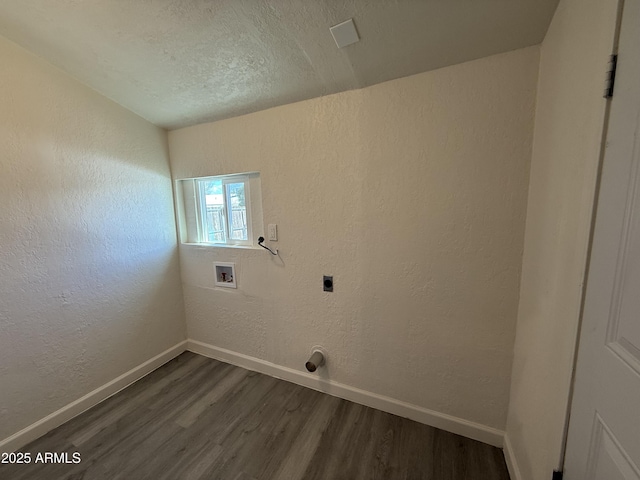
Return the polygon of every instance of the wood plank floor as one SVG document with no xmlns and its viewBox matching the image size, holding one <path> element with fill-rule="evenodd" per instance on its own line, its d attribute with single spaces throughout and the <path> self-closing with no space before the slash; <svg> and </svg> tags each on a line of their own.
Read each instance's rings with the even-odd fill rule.
<svg viewBox="0 0 640 480">
<path fill-rule="evenodd" d="M 494 447 L 264 375 L 252 372 L 191 353 L 186 352 L 116 395 L 30 444 L 21 451 L 31 453 L 32 464 L 0 465 L 0 479 L 23 480 L 43 479 L 176 480 L 218 479 L 227 480 L 299 479 L 346 480 L 362 479 L 509 480 L 501 449 Z M 80 453 L 81 463 L 34 463 L 35 455 L 46 452 L 68 453 L 70 462 L 74 452 Z"/>
</svg>

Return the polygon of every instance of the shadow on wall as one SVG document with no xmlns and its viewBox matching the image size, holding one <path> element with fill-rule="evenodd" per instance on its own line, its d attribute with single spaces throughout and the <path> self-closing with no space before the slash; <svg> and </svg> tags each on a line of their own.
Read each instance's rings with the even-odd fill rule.
<svg viewBox="0 0 640 480">
<path fill-rule="evenodd" d="M 0 57 L 10 68 L 0 68 L 0 248 L 0 350 L 0 440 L 41 419 L 184 339 L 184 319 L 166 133 L 73 79 L 27 51 L 0 37 Z"/>
<path fill-rule="evenodd" d="M 9 173 L 0 178 L 0 290 L 7 293 L 0 300 L 0 321 L 3 333 L 0 339 L 2 384 L 6 386 L 0 394 L 0 438 L 4 438 L 83 395 L 185 338 L 184 313 L 169 174 L 122 158 L 106 157 L 61 145 L 47 155 L 45 142 L 39 141 L 2 163 Z"/>
</svg>

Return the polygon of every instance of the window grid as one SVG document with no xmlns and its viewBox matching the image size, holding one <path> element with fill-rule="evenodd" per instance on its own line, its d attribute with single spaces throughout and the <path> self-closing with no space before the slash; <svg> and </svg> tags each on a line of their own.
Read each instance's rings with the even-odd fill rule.
<svg viewBox="0 0 640 480">
<path fill-rule="evenodd" d="M 200 214 L 199 241 L 203 243 L 238 245 L 246 245 L 251 244 L 250 202 L 248 180 L 247 176 L 235 176 L 212 177 L 196 179 L 197 185 L 197 203 Z"/>
</svg>

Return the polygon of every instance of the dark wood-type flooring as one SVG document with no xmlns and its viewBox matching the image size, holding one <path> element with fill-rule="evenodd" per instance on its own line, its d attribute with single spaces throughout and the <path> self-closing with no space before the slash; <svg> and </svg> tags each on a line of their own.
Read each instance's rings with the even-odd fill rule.
<svg viewBox="0 0 640 480">
<path fill-rule="evenodd" d="M 27 465 L 0 465 L 0 479 L 17 480 L 26 479 L 191 480 L 202 479 L 247 480 L 277 479 L 288 480 L 420 479 L 441 480 L 509 480 L 501 449 L 261 374 L 186 352 L 119 393 L 28 445 L 21 452 L 31 452 L 32 463 Z M 34 464 L 36 454 L 45 452 L 68 453 L 79 452 L 82 460 L 77 464 Z"/>
</svg>

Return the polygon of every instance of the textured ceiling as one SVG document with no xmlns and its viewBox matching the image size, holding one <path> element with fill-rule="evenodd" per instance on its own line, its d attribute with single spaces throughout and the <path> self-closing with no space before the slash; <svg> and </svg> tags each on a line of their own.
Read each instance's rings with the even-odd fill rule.
<svg viewBox="0 0 640 480">
<path fill-rule="evenodd" d="M 158 125 L 169 129 L 225 118 L 314 97 L 365 86 L 539 43 L 543 38 L 559 0 L 54 0 L 1 0 L 0 5 L 0 34 L 53 63 L 101 93 Z M 362 41 L 341 49 L 337 49 L 328 27 L 353 17 Z"/>
</svg>

